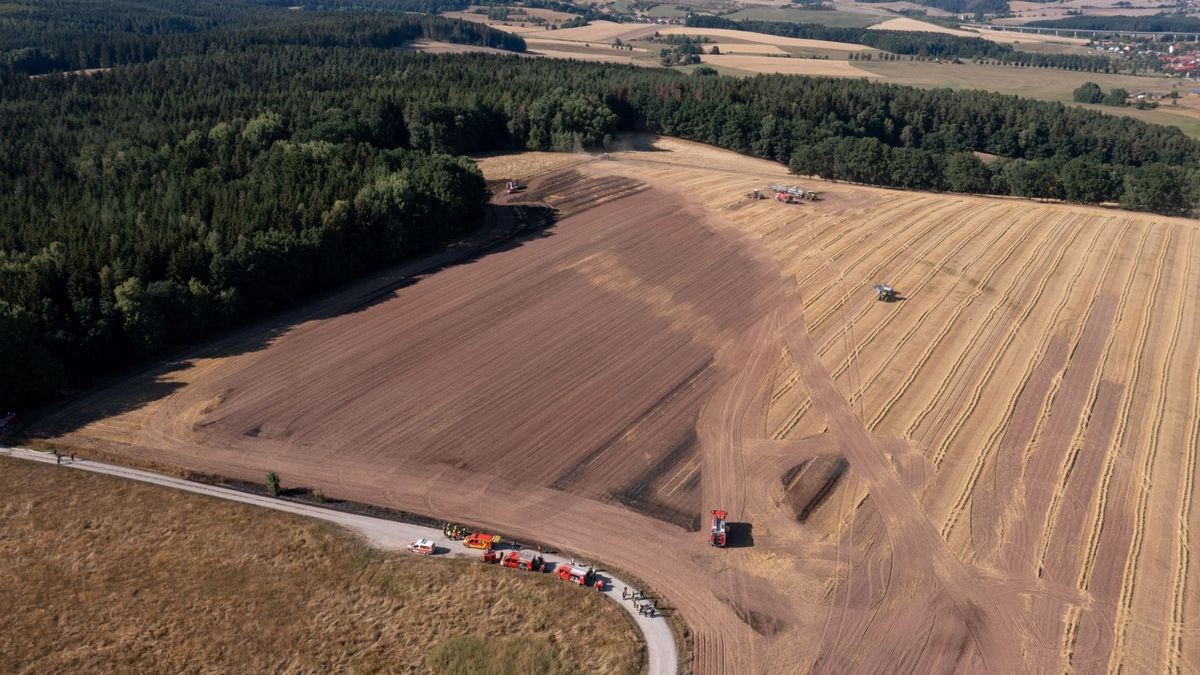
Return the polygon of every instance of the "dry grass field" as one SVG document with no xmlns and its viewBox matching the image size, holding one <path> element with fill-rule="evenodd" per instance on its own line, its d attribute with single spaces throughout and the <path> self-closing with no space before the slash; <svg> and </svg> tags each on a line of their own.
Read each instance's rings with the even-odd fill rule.
<svg viewBox="0 0 1200 675">
<path fill-rule="evenodd" d="M 314 317 L 261 327 L 239 348 L 193 355 L 88 397 L 38 425 L 51 442 L 147 462 L 257 479 L 268 468 L 328 493 L 496 527 L 513 536 L 541 539 L 631 571 L 660 591 L 691 628 L 695 668 L 702 673 L 891 671 L 928 672 L 1196 672 L 1200 667 L 1194 491 L 1200 435 L 1200 298 L 1193 290 L 1200 259 L 1197 222 L 1097 208 L 980 197 L 893 191 L 789 177 L 775 164 L 672 139 L 642 139 L 638 149 L 541 173 L 515 201 L 550 204 L 563 215 L 554 228 L 478 259 L 404 284 L 354 296 Z M 799 182 L 824 193 L 822 201 L 795 206 L 744 198 L 774 182 Z M 712 550 L 697 530 L 716 506 L 731 511 L 733 547 Z M 521 156 L 484 158 L 480 165 L 493 180 L 522 174 Z M 878 281 L 895 285 L 903 299 L 878 303 L 871 289 Z M 535 154 L 526 175 L 547 164 Z"/>
<path fill-rule="evenodd" d="M 1051 5 L 1039 2 L 1020 0 L 1010 0 L 1009 5 L 1012 17 L 997 20 L 996 23 L 1021 24 L 1036 20 L 1059 19 L 1068 16 L 1068 12 L 1077 12 L 1090 16 L 1134 15 L 1152 15 L 1167 11 L 1162 0 L 1095 0 L 1067 0 Z"/>
<path fill-rule="evenodd" d="M 910 18 L 895 18 L 870 26 L 870 30 L 888 30 L 918 32 L 933 32 L 966 37 L 981 37 L 995 42 L 1015 44 L 1031 43 L 1044 44 L 1057 44 L 1073 46 L 1084 46 L 1090 41 L 1083 38 L 1062 37 L 1051 35 L 1044 35 L 1007 32 L 981 28 L 968 30 L 962 29 L 955 29 Z"/>
<path fill-rule="evenodd" d="M 839 77 L 880 78 L 878 74 L 859 68 L 845 60 L 798 58 L 782 58 L 774 56 L 758 54 L 743 54 L 734 49 L 732 53 L 724 53 L 717 55 L 705 55 L 703 64 L 723 69 L 730 69 L 744 73 L 774 73 L 792 75 Z"/>
<path fill-rule="evenodd" d="M 334 672 L 338 671 L 500 673 L 521 671 L 637 673 L 641 656 L 633 630 L 612 604 L 545 576 L 523 575 L 464 559 L 436 560 L 372 550 L 336 528 L 297 517 L 80 471 L 0 458 L 0 607 L 0 672 Z"/>
</svg>

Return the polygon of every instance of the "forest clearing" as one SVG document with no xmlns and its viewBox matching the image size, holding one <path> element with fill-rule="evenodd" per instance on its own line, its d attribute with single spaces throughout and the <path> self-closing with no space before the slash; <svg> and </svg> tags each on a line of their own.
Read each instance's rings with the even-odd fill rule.
<svg viewBox="0 0 1200 675">
<path fill-rule="evenodd" d="M 1187 672 L 1200 668 L 1193 495 L 1200 420 L 1200 298 L 1192 291 L 1199 254 L 1196 221 L 1089 207 L 1011 199 L 899 191 L 796 178 L 774 163 L 670 138 L 634 138 L 608 161 L 582 153 L 553 162 L 543 153 L 490 156 L 478 162 L 489 180 L 527 179 L 526 191 L 496 198 L 501 207 L 548 205 L 560 214 L 556 223 L 471 260 L 397 284 L 364 283 L 323 300 L 303 318 L 256 325 L 220 349 L 203 350 L 67 405 L 33 430 L 52 444 L 129 461 L 258 481 L 268 471 L 327 494 L 485 526 L 598 558 L 644 579 L 679 611 L 691 630 L 696 672 L 881 669 Z M 735 533 L 730 549 L 710 549 L 698 528 L 710 508 L 726 508 Z M 774 183 L 799 183 L 822 197 L 799 205 L 745 197 Z M 877 302 L 872 287 L 882 282 L 898 289 L 897 302 Z"/>
</svg>

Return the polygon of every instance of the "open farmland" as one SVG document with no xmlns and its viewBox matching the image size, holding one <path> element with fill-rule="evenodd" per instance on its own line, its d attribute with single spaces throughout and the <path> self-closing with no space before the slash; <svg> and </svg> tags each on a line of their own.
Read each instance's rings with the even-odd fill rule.
<svg viewBox="0 0 1200 675">
<path fill-rule="evenodd" d="M 689 624 L 698 672 L 1063 671 L 1192 672 L 1200 668 L 1193 490 L 1200 439 L 1200 298 L 1193 290 L 1200 252 L 1196 221 L 1019 200 L 904 192 L 802 180 L 825 198 L 799 206 L 745 199 L 746 191 L 791 180 L 779 165 L 680 141 L 660 139 L 607 161 L 585 159 L 539 174 L 512 203 L 549 204 L 563 216 L 553 227 L 487 254 L 414 280 L 376 279 L 66 406 L 34 430 L 53 443 L 125 459 L 256 480 L 276 469 L 289 483 L 439 517 L 467 520 L 604 560 L 648 581 Z M 731 511 L 733 548 L 709 549 L 696 529 L 714 506 Z M 534 173 L 551 165 L 539 154 L 524 171 L 519 156 L 481 160 L 489 179 Z M 877 303 L 870 288 L 877 282 L 894 283 L 903 300 Z"/>
<path fill-rule="evenodd" d="M 547 576 L 517 574 L 464 559 L 435 559 L 373 550 L 342 529 L 305 518 L 73 469 L 0 457 L 0 605 L 0 669 L 4 672 L 316 672 L 581 672 L 637 673 L 640 653 L 634 632 L 616 607 L 595 594 L 583 594 Z"/>
</svg>

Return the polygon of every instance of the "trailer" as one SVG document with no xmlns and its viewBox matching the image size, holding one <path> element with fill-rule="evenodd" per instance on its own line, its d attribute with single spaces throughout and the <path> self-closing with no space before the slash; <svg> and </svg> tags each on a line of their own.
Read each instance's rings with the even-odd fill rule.
<svg viewBox="0 0 1200 675">
<path fill-rule="evenodd" d="M 560 579 L 574 583 L 583 586 L 589 586 L 593 584 L 594 580 L 594 571 L 589 567 L 584 567 L 580 565 L 572 564 L 559 564 L 555 569 L 555 573 Z"/>
<path fill-rule="evenodd" d="M 710 545 L 717 547 L 725 547 L 727 544 L 727 525 L 726 521 L 727 515 L 726 511 L 719 509 L 714 509 L 711 514 L 709 541 Z"/>
<path fill-rule="evenodd" d="M 507 552 L 500 561 L 503 566 L 515 569 L 526 571 L 542 572 L 545 568 L 545 561 L 539 552 L 528 549 L 517 551 L 515 550 Z"/>
</svg>

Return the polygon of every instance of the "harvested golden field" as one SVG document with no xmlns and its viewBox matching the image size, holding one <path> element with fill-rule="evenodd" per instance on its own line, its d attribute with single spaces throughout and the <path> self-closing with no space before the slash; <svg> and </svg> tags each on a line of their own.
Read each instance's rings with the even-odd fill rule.
<svg viewBox="0 0 1200 675">
<path fill-rule="evenodd" d="M 338 529 L 303 518 L 75 470 L 0 457 L 0 607 L 0 671 L 7 672 L 328 672 L 582 672 L 637 673 L 641 659 L 633 629 L 612 604 L 544 576 L 524 575 L 462 559 L 438 560 L 373 551 Z"/>
<path fill-rule="evenodd" d="M 975 33 L 964 30 L 951 28 L 938 24 L 934 24 L 906 17 L 902 17 L 887 20 L 869 27 L 870 30 L 884 30 L 918 32 L 933 32 L 968 37 L 975 37 Z"/>
<path fill-rule="evenodd" d="M 980 37 L 999 43 L 1049 43 L 1078 46 L 1087 44 L 1089 40 L 1083 38 L 1061 37 L 1053 35 L 1042 35 L 1031 33 L 1021 33 L 1000 31 L 983 28 L 955 29 L 910 18 L 896 18 L 868 27 L 872 30 L 886 30 L 941 33 L 965 37 Z"/>
<path fill-rule="evenodd" d="M 730 29 L 702 28 L 675 25 L 656 28 L 663 35 L 680 35 L 707 36 L 718 42 L 731 40 L 786 47 L 831 50 L 849 52 L 863 51 L 872 49 L 864 45 L 823 40 L 806 39 L 749 32 Z"/>
<path fill-rule="evenodd" d="M 1113 16 L 1117 15 L 1140 16 L 1154 15 L 1164 11 L 1161 0 L 1066 0 L 1051 6 L 1045 3 L 1022 0 L 1011 0 L 1008 7 L 1014 16 L 993 21 L 1002 24 L 1021 24 L 1036 20 L 1059 19 L 1075 14 L 1090 16 Z"/>
<path fill-rule="evenodd" d="M 543 540 L 629 571 L 647 581 L 689 625 L 698 672 L 1195 672 L 1200 668 L 1194 490 L 1200 423 L 1200 296 L 1193 291 L 1200 252 L 1196 221 L 1020 200 L 885 190 L 789 177 L 782 166 L 675 139 L 642 138 L 608 160 L 583 161 L 536 176 L 507 202 L 555 207 L 562 217 L 547 231 L 408 283 L 363 287 L 298 318 L 273 322 L 216 349 L 189 356 L 80 400 L 34 428 L 51 442 L 146 462 L 255 478 L 276 467 L 296 484 L 438 517 L 470 520 L 517 537 Z M 745 196 L 776 182 L 798 183 L 823 193 L 823 200 L 794 206 Z M 732 547 L 711 549 L 704 532 L 710 508 L 730 511 Z M 486 160 L 490 179 L 535 173 L 545 156 Z M 876 301 L 875 283 L 894 284 L 900 300 Z"/>
<path fill-rule="evenodd" d="M 704 55 L 703 62 L 708 65 L 734 69 L 751 73 L 772 73 L 814 76 L 876 78 L 881 76 L 859 68 L 847 61 L 839 60 L 799 58 L 784 58 L 757 54 L 724 53 L 717 55 Z"/>
</svg>

